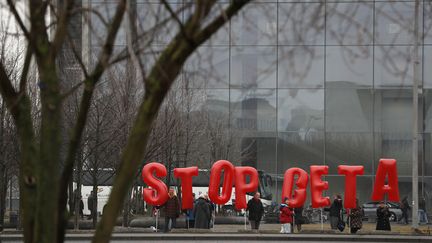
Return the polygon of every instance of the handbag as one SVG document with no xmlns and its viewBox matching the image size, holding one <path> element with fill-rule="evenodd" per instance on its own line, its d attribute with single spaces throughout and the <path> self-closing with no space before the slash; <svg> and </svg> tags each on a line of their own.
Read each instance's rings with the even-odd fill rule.
<svg viewBox="0 0 432 243">
<path fill-rule="evenodd" d="M 338 222 L 337 227 L 339 230 L 339 231 L 343 232 L 346 226 L 346 223 L 344 222 L 342 212 L 341 213 L 341 217 L 340 217 Z"/>
</svg>

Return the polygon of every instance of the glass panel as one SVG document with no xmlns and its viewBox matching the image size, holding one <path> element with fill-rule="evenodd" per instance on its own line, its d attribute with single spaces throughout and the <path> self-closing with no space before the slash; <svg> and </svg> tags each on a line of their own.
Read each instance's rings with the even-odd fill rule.
<svg viewBox="0 0 432 243">
<path fill-rule="evenodd" d="M 414 44 L 414 36 L 415 4 L 413 0 L 412 2 L 377 2 L 375 8 L 375 19 L 376 21 L 375 38 L 377 44 Z M 422 10 L 419 13 L 419 30 L 422 31 Z"/>
<path fill-rule="evenodd" d="M 233 19 L 231 23 L 232 27 L 232 44 L 237 45 L 275 45 L 277 40 L 276 38 L 277 22 L 276 4 L 267 3 L 265 4 L 248 4 L 244 10 L 240 11 L 239 15 Z"/>
<path fill-rule="evenodd" d="M 185 77 L 189 82 L 189 87 L 196 88 L 228 88 L 229 84 L 229 51 L 228 47 L 200 47 L 187 62 L 185 66 Z"/>
<path fill-rule="evenodd" d="M 111 3 L 113 4 L 105 3 L 100 3 L 96 4 L 91 4 L 91 9 L 100 15 L 94 14 L 94 13 L 90 15 L 91 21 L 90 19 L 91 43 L 92 45 L 101 46 L 105 41 L 107 34 L 108 28 L 107 24 L 111 22 L 111 21 L 114 16 L 116 10 L 117 4 Z M 115 40 L 115 45 L 126 45 L 126 32 L 124 27 L 120 27 Z"/>
<path fill-rule="evenodd" d="M 279 19 L 278 28 L 279 44 L 284 45 L 313 44 L 324 44 L 324 29 L 325 3 L 285 3 L 279 4 L 278 13 Z"/>
<path fill-rule="evenodd" d="M 419 195 L 419 208 L 424 209 L 426 209 L 426 211 L 429 215 L 431 211 L 432 213 L 432 177 L 426 177 L 422 180 L 424 180 L 424 183 L 422 189 L 422 195 Z"/>
<path fill-rule="evenodd" d="M 276 88 L 276 48 L 270 47 L 236 47 L 231 50 L 232 59 L 231 64 L 231 87 L 252 88 Z"/>
<path fill-rule="evenodd" d="M 168 44 L 177 33 L 179 29 L 178 24 L 171 16 L 170 14 L 162 4 L 137 4 L 138 22 L 138 35 L 143 35 L 142 42 L 145 43 L 149 42 L 153 44 Z M 180 8 L 181 8 L 182 4 L 171 4 L 171 8 L 175 11 Z M 178 13 L 179 18 L 183 21 L 182 12 Z M 157 28 L 153 28 L 158 25 L 161 25 Z"/>
<path fill-rule="evenodd" d="M 372 43 L 373 37 L 373 3 L 333 3 L 331 4 L 327 4 L 327 29 L 326 27 L 327 34 L 327 38 L 326 40 L 327 44 L 336 45 L 367 45 Z"/>
<path fill-rule="evenodd" d="M 424 158 L 423 173 L 428 176 L 432 176 L 432 133 L 428 132 L 423 134 L 424 146 Z"/>
<path fill-rule="evenodd" d="M 432 69 L 427 65 L 430 65 L 432 62 L 432 46 L 424 46 L 424 61 L 423 65 L 424 69 L 423 78 L 424 76 L 424 87 L 427 88 L 432 88 Z"/>
<path fill-rule="evenodd" d="M 380 158 L 391 158 L 396 159 L 397 163 L 397 168 L 399 176 L 408 176 L 412 175 L 412 137 L 411 133 L 394 132 L 392 133 L 375 133 L 375 155 L 376 167 Z"/>
<path fill-rule="evenodd" d="M 349 132 L 368 132 L 372 131 L 373 101 L 372 89 L 326 89 L 326 131 Z"/>
<path fill-rule="evenodd" d="M 341 47 L 327 47 L 326 52 L 326 87 L 329 88 L 353 87 L 364 86 L 371 87 L 373 84 L 373 56 L 372 47 L 366 46 L 359 46 L 357 47 L 347 46 Z"/>
<path fill-rule="evenodd" d="M 427 44 L 432 44 L 432 1 L 424 1 L 424 11 L 423 13 L 425 18 L 424 21 L 424 43 Z"/>
<path fill-rule="evenodd" d="M 340 165 L 364 165 L 365 174 L 372 174 L 373 170 L 373 137 L 372 133 L 351 133 L 347 132 L 345 133 L 326 133 L 326 163 L 329 167 L 329 174 L 337 174 L 337 167 Z"/>
<path fill-rule="evenodd" d="M 380 86 L 394 87 L 407 86 L 412 86 L 413 82 L 413 61 L 412 57 L 413 53 L 413 47 L 407 46 L 376 46 L 375 51 L 375 66 L 374 70 L 375 80 L 375 85 L 379 87 Z M 420 79 L 421 77 L 421 70 L 420 72 Z"/>
<path fill-rule="evenodd" d="M 278 135 L 278 147 L 277 151 L 278 155 L 278 173 L 283 174 L 288 169 L 292 167 L 298 167 L 303 169 L 309 172 L 309 167 L 312 165 L 319 165 L 324 163 L 324 134 L 321 132 L 311 132 L 307 133 L 297 132 L 280 132 Z"/>
<path fill-rule="evenodd" d="M 243 131 L 276 131 L 276 91 L 272 89 L 242 90 L 232 89 L 230 94 L 231 102 L 231 115 L 232 128 Z"/>
<path fill-rule="evenodd" d="M 317 90 L 313 89 L 291 89 L 287 90 L 283 89 L 278 89 L 278 131 L 297 131 L 305 135 L 310 132 L 323 131 L 324 123 L 324 90 L 320 89 Z"/>
<path fill-rule="evenodd" d="M 401 133 L 405 133 L 409 134 L 412 130 L 412 116 L 413 112 L 412 103 L 412 90 L 408 89 L 383 90 L 377 89 L 379 90 L 375 90 L 375 96 L 374 100 L 375 104 L 374 110 L 375 114 L 375 123 L 374 125 L 375 131 L 389 133 L 389 134 L 394 133 L 396 134 Z"/>
<path fill-rule="evenodd" d="M 279 47 L 278 78 L 278 87 L 283 88 L 317 88 L 324 87 L 324 47 L 302 46 L 296 46 L 294 47 Z"/>
<path fill-rule="evenodd" d="M 426 132 L 432 132 L 432 90 L 430 89 L 424 89 L 424 130 Z M 420 123 L 420 129 L 423 125 L 423 124 Z"/>
</svg>

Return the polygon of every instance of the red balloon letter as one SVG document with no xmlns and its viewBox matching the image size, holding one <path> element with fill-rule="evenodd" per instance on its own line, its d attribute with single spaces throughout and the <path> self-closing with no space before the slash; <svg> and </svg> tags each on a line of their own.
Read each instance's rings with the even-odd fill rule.
<svg viewBox="0 0 432 243">
<path fill-rule="evenodd" d="M 289 198 L 289 206 L 293 208 L 298 208 L 302 206 L 306 200 L 306 188 L 308 181 L 308 176 L 307 172 L 299 168 L 291 168 L 285 171 L 282 192 L 282 202 L 286 197 Z M 295 175 L 298 175 L 298 178 L 296 182 L 297 189 L 294 190 L 294 196 L 291 194 L 293 186 L 294 178 Z"/>
<path fill-rule="evenodd" d="M 168 199 L 168 193 L 167 186 L 161 181 L 153 176 L 153 172 L 158 177 L 164 177 L 168 174 L 164 165 L 156 162 L 152 162 L 144 166 L 142 170 L 142 181 L 153 189 L 145 188 L 143 194 L 143 199 L 149 204 L 154 206 L 158 206 L 164 204 Z"/>
<path fill-rule="evenodd" d="M 388 193 L 388 200 L 390 201 L 399 202 L 400 198 L 399 196 L 398 181 L 397 171 L 396 160 L 392 159 L 380 159 L 379 164 L 376 175 L 375 180 L 374 188 L 372 196 L 372 200 L 377 201 L 383 200 L 385 193 Z M 387 174 L 388 176 L 388 183 L 389 184 L 385 185 L 385 180 Z"/>
<path fill-rule="evenodd" d="M 219 160 L 213 164 L 211 171 L 209 187 L 209 197 L 211 201 L 217 204 L 224 204 L 228 202 L 231 197 L 233 182 L 233 178 L 235 169 L 233 165 L 229 161 L 223 160 Z M 221 196 L 219 196 L 219 192 L 220 182 L 222 170 L 224 171 L 224 179 Z"/>
<path fill-rule="evenodd" d="M 364 173 L 364 166 L 351 166 L 342 165 L 338 166 L 338 174 L 342 174 L 345 175 L 345 188 L 344 203 L 344 207 L 347 208 L 356 208 L 356 176 L 359 175 L 363 175 Z"/>
<path fill-rule="evenodd" d="M 235 205 L 236 209 L 240 210 L 241 209 L 247 208 L 246 199 L 245 197 L 247 192 L 252 192 L 256 191 L 259 182 L 258 173 L 256 169 L 252 167 L 243 166 L 241 167 L 235 167 L 235 187 L 236 191 L 235 192 L 236 200 Z M 246 176 L 249 175 L 250 177 L 250 183 L 246 185 Z"/>
<path fill-rule="evenodd" d="M 198 175 L 198 167 L 194 166 L 196 167 L 180 168 L 175 168 L 174 171 L 174 177 L 179 178 L 180 178 L 181 182 L 182 200 L 182 209 L 192 209 L 193 207 L 192 192 L 192 177 Z"/>
<path fill-rule="evenodd" d="M 313 208 L 318 208 L 328 206 L 330 205 L 330 198 L 328 197 L 322 197 L 322 193 L 324 190 L 328 190 L 328 183 L 327 181 L 323 181 L 321 180 L 321 176 L 325 174 L 328 174 L 328 166 L 310 166 L 311 182 L 312 205 Z"/>
</svg>

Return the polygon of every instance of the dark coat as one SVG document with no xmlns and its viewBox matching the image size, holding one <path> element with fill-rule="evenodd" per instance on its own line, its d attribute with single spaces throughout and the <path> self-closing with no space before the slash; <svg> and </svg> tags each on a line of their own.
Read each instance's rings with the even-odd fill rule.
<svg viewBox="0 0 432 243">
<path fill-rule="evenodd" d="M 389 211 L 388 207 L 378 207 L 377 212 L 377 221 L 376 230 L 384 230 L 391 231 L 391 228 L 389 218 L 391 215 Z"/>
<path fill-rule="evenodd" d="M 329 210 L 329 215 L 335 217 L 340 217 L 340 213 L 342 209 L 342 200 L 340 199 L 335 199 L 331 205 L 331 206 Z"/>
<path fill-rule="evenodd" d="M 294 208 L 295 218 L 294 216 L 295 222 L 296 225 L 300 225 L 305 223 L 305 220 L 303 216 L 303 207 L 299 207 L 301 208 Z"/>
<path fill-rule="evenodd" d="M 362 228 L 362 221 L 364 214 L 364 212 L 362 208 L 360 207 L 352 209 L 351 208 L 349 216 L 350 220 L 350 226 L 351 228 L 360 229 Z"/>
<path fill-rule="evenodd" d="M 280 209 L 279 221 L 281 224 L 292 223 L 293 221 L 293 211 L 285 204 L 281 204 Z"/>
<path fill-rule="evenodd" d="M 170 198 L 169 198 L 165 204 L 163 205 L 165 216 L 166 217 L 172 218 L 176 218 L 179 217 L 180 213 L 180 209 L 178 197 L 174 196 Z"/>
<path fill-rule="evenodd" d="M 195 228 L 197 228 L 208 229 L 211 216 L 210 207 L 209 203 L 203 198 L 198 198 L 200 199 L 197 199 L 195 204 L 194 206 L 193 213 L 195 217 Z"/>
<path fill-rule="evenodd" d="M 251 199 L 250 199 L 247 205 L 247 209 L 245 210 L 249 211 L 249 220 L 258 221 L 260 221 L 264 213 L 264 208 L 262 202 L 259 200 L 253 198 Z"/>
</svg>

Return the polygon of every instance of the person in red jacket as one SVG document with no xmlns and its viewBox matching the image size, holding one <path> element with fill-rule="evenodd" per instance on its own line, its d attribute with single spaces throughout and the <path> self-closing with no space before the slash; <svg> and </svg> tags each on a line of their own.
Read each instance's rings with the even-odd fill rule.
<svg viewBox="0 0 432 243">
<path fill-rule="evenodd" d="M 293 221 L 293 213 L 292 209 L 288 207 L 288 198 L 285 198 L 283 203 L 280 206 L 280 213 L 279 220 L 281 224 L 281 233 L 283 233 L 287 234 L 291 233 L 291 225 Z"/>
</svg>

